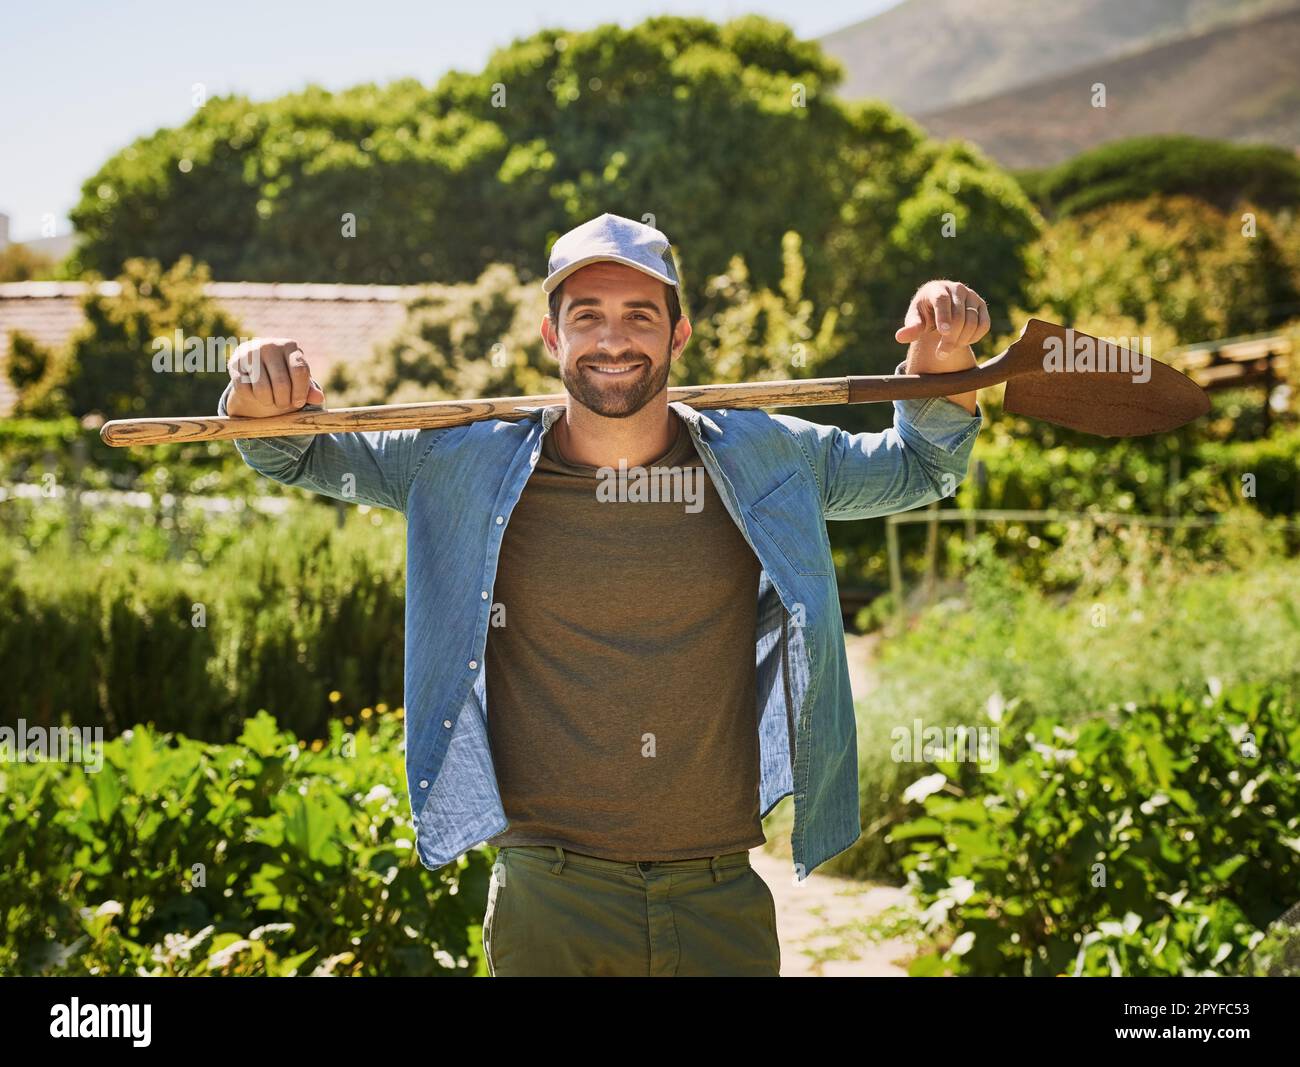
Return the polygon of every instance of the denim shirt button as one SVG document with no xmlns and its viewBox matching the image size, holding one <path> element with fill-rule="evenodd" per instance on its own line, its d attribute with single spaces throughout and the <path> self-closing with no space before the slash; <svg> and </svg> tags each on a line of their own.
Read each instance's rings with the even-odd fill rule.
<svg viewBox="0 0 1300 1067">
<path fill-rule="evenodd" d="M 452 725 L 451 720 L 447 719 L 443 721 L 444 728 L 451 728 Z"/>
<path fill-rule="evenodd" d="M 498 515 L 495 520 L 497 525 L 501 525 L 504 521 L 502 516 Z"/>
<path fill-rule="evenodd" d="M 477 660 L 471 659 L 468 664 L 469 668 L 472 670 L 477 668 Z"/>
<path fill-rule="evenodd" d="M 481 593 L 481 597 L 483 600 L 487 600 L 489 595 L 487 591 L 483 590 Z"/>
<path fill-rule="evenodd" d="M 421 779 L 419 783 L 420 788 L 427 788 L 429 783 L 428 783 L 427 779 Z"/>
</svg>

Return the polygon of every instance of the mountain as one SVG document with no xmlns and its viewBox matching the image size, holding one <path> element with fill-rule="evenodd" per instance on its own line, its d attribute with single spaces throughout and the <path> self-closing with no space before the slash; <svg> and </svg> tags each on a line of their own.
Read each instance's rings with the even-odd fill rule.
<svg viewBox="0 0 1300 1067">
<path fill-rule="evenodd" d="M 843 62 L 847 76 L 839 92 L 846 98 L 878 97 L 911 115 L 929 113 L 1058 77 L 1077 67 L 1139 53 L 1176 40 L 1296 6 L 1295 0 L 984 0 L 906 0 L 890 10 L 820 38 L 824 51 Z"/>
<path fill-rule="evenodd" d="M 1180 133 L 1241 143 L 1266 143 L 1296 149 L 1300 141 L 1300 7 L 1200 33 L 1120 59 L 1085 62 L 1060 75 L 985 99 L 912 116 L 939 139 L 961 138 L 972 142 L 1005 166 L 1014 168 L 1051 166 L 1099 144 L 1143 134 Z M 1105 85 L 1106 107 L 1091 107 L 1092 84 Z"/>
</svg>

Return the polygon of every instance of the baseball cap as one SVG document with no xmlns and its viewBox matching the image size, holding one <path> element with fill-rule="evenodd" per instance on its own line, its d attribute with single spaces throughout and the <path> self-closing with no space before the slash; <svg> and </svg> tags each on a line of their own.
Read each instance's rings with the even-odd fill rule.
<svg viewBox="0 0 1300 1067">
<path fill-rule="evenodd" d="M 585 266 L 598 261 L 612 261 L 632 267 L 680 290 L 680 284 L 667 237 L 660 230 L 637 221 L 609 213 L 605 213 L 570 230 L 558 238 L 551 249 L 543 291 L 549 294 L 570 274 Z"/>
</svg>

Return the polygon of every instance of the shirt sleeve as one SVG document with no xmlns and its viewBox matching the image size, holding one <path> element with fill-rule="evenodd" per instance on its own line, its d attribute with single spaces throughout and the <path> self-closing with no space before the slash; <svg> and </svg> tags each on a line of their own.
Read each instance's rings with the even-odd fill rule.
<svg viewBox="0 0 1300 1067">
<path fill-rule="evenodd" d="M 953 494 L 967 473 L 969 460 L 983 416 L 978 403 L 974 414 L 945 397 L 893 401 L 894 425 L 884 431 L 852 433 L 836 427 L 805 423 L 805 434 L 822 497 L 824 515 L 827 520 L 848 520 L 874 517 L 910 509 Z M 904 373 L 901 362 L 895 373 Z"/>
<path fill-rule="evenodd" d="M 410 487 L 422 462 L 448 428 L 390 431 L 358 431 L 237 439 L 233 442 L 245 463 L 265 476 L 286 485 L 299 487 L 342 501 L 383 507 L 404 513 Z M 234 384 L 230 382 L 218 400 L 217 414 L 227 416 L 227 403 Z M 320 404 L 305 404 L 302 411 L 324 411 Z"/>
</svg>

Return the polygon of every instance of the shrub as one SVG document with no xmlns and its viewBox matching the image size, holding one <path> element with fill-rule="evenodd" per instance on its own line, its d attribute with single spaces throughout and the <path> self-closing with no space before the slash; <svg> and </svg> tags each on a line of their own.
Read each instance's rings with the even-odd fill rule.
<svg viewBox="0 0 1300 1067">
<path fill-rule="evenodd" d="M 404 628 L 404 546 L 398 518 L 374 511 L 337 530 L 332 509 L 321 507 L 298 512 L 287 538 L 284 523 L 259 522 L 207 565 L 141 560 L 121 553 L 64 554 L 56 544 L 32 557 L 18 555 L 0 541 L 0 658 L 17 712 L 33 723 L 50 726 L 69 716 L 74 722 L 101 725 L 114 735 L 133 723 L 147 722 L 209 741 L 230 741 L 238 734 L 246 709 L 274 708 L 295 733 L 323 737 L 334 709 L 329 695 L 337 690 L 354 703 L 401 702 Z"/>
<path fill-rule="evenodd" d="M 984 723 L 985 708 L 1014 700 L 1066 726 L 1130 701 L 1144 704 L 1214 674 L 1225 687 L 1258 682 L 1300 696 L 1300 671 L 1293 652 L 1300 642 L 1300 565 L 1275 560 L 1243 572 L 1189 576 L 1179 571 L 1132 585 L 1122 573 L 1073 597 L 1052 596 L 1018 580 L 1008 560 L 983 554 L 967 575 L 967 600 L 943 600 L 922 614 L 907 632 L 884 638 L 871 667 L 875 682 L 867 692 L 856 694 L 861 838 L 827 867 L 838 873 L 900 884 L 906 879 L 901 864 L 908 844 L 891 839 L 888 832 L 917 812 L 903 795 L 918 773 L 914 765 L 893 759 L 892 730 L 919 720 L 940 728 Z"/>
<path fill-rule="evenodd" d="M 379 716 L 354 734 L 333 723 L 328 742 L 305 748 L 264 712 L 248 720 L 236 744 L 215 746 L 138 727 L 103 745 L 103 763 L 6 762 L 0 774 L 0 975 L 215 974 L 456 975 L 482 973 L 477 937 L 485 911 L 489 861 L 481 850 L 435 872 L 420 865 L 402 768 L 400 711 Z"/>
<path fill-rule="evenodd" d="M 1117 723 L 1100 716 L 1069 724 L 1013 703 L 1000 718 L 1000 759 L 994 767 L 940 761 L 915 784 L 925 814 L 893 830 L 892 839 L 911 844 L 904 866 L 932 930 L 942 928 L 954 935 L 948 951 L 916 960 L 912 973 L 952 972 L 987 975 L 1183 975 L 1224 973 L 1241 967 L 1272 921 L 1295 902 L 1300 876 L 1300 731 L 1290 695 L 1251 685 L 1221 691 L 1212 683 L 1209 696 L 1185 691 L 1122 709 Z"/>
<path fill-rule="evenodd" d="M 69 343 L 65 389 L 72 414 L 79 416 L 95 411 L 107 418 L 174 415 L 180 413 L 215 410 L 216 398 L 228 380 L 225 364 L 241 333 L 235 320 L 217 307 L 202 291 L 209 278 L 207 268 L 186 256 L 164 269 L 157 261 L 129 259 L 118 278 L 119 293 L 100 293 L 93 285 L 83 299 L 84 323 Z M 155 370 L 156 339 L 172 340 L 178 330 L 185 340 L 186 350 L 174 353 L 174 366 L 185 367 L 191 338 L 205 341 L 199 370 Z M 208 339 L 223 341 L 223 347 L 209 350 Z"/>
<path fill-rule="evenodd" d="M 1252 199 L 1270 208 L 1300 207 L 1300 162 L 1286 149 L 1264 145 L 1243 145 L 1183 135 L 1158 135 L 1130 138 L 1109 143 L 1077 155 L 1055 167 L 1017 172 L 1016 178 L 1042 211 L 1055 217 L 1066 217 L 1120 201 L 1145 199 L 1148 195 L 1189 195 L 1227 211 L 1242 199 Z"/>
</svg>

